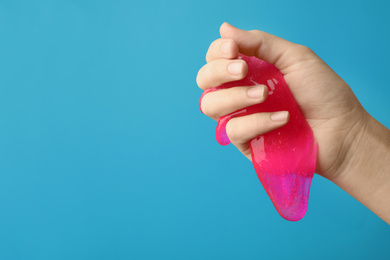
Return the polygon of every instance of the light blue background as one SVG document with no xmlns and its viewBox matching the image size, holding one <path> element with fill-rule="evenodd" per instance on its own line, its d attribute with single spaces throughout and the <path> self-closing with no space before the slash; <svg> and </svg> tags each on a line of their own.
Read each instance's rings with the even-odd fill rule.
<svg viewBox="0 0 390 260">
<path fill-rule="evenodd" d="M 195 82 L 196 72 L 205 62 L 204 57 L 209 44 L 218 37 L 219 26 L 225 21 L 244 29 L 260 29 L 310 47 L 347 81 L 365 108 L 384 125 L 390 126 L 389 106 L 390 6 L 387 1 L 279 1 L 251 0 L 229 1 L 26 1 L 0 0 L 0 259 L 304 259 L 390 259 L 390 227 L 365 207 L 332 183 L 317 175 L 313 180 L 308 212 L 302 220 L 295 223 L 284 220 L 277 213 L 258 180 L 251 164 L 233 146 L 219 147 L 214 138 L 215 122 L 200 113 L 197 103 L 201 93 Z"/>
</svg>

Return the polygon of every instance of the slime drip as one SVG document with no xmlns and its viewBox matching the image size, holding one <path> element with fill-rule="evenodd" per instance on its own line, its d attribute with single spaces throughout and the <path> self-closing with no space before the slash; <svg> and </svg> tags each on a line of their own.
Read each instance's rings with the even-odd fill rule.
<svg viewBox="0 0 390 260">
<path fill-rule="evenodd" d="M 226 124 L 232 118 L 245 115 L 262 112 L 289 111 L 290 115 L 290 120 L 285 126 L 255 138 L 250 143 L 252 161 L 258 177 L 279 214 L 284 218 L 291 221 L 300 220 L 306 213 L 311 182 L 315 170 L 317 150 L 317 144 L 313 136 L 312 130 L 306 121 L 286 83 L 283 76 L 275 66 L 255 57 L 249 57 L 240 54 L 239 58 L 245 60 L 248 65 L 248 74 L 243 80 L 226 83 L 218 87 L 205 90 L 202 95 L 200 101 L 206 93 L 216 90 L 238 86 L 248 86 L 262 84 L 268 87 L 269 94 L 265 102 L 242 109 L 221 117 L 218 122 L 216 132 L 216 140 L 222 145 L 228 145 L 230 141 L 226 133 Z"/>
</svg>

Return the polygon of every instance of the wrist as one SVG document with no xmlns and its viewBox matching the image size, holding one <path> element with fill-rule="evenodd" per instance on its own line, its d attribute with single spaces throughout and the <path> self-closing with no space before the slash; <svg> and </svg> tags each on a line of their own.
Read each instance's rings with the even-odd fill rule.
<svg viewBox="0 0 390 260">
<path fill-rule="evenodd" d="M 363 117 L 355 124 L 349 135 L 346 145 L 348 148 L 343 162 L 343 166 L 339 168 L 339 174 L 337 174 L 335 179 L 330 180 L 336 183 L 345 182 L 350 182 L 361 175 L 368 177 L 372 174 L 376 174 L 377 170 L 383 166 L 376 160 L 383 161 L 383 157 L 377 152 L 383 152 L 382 149 L 386 150 L 386 144 L 381 142 L 381 137 L 390 134 L 386 131 L 382 131 L 384 130 L 382 125 L 366 112 Z M 367 169 L 371 169 L 366 172 L 362 169 Z"/>
<path fill-rule="evenodd" d="M 341 173 L 335 178 L 330 180 L 363 204 L 388 223 L 390 224 L 390 176 L 389 172 L 390 166 L 390 131 L 367 113 L 368 112 L 364 112 L 364 118 L 361 123 L 356 125 L 351 143 L 345 158 L 344 166 Z"/>
<path fill-rule="evenodd" d="M 359 164 L 363 163 L 365 156 L 366 151 L 362 148 L 366 146 L 366 142 L 371 138 L 371 130 L 374 126 L 374 119 L 363 109 L 357 113 L 359 116 L 349 118 L 344 120 L 346 123 L 349 119 L 351 125 L 348 132 L 345 136 L 343 144 L 342 162 L 341 162 L 336 174 L 334 174 L 335 178 L 329 180 L 333 182 L 337 183 L 351 179 L 356 172 L 356 169 L 359 168 Z"/>
</svg>

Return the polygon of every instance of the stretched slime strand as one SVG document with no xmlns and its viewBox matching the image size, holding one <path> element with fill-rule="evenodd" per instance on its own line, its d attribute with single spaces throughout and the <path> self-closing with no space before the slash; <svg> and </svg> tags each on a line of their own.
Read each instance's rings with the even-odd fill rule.
<svg viewBox="0 0 390 260">
<path fill-rule="evenodd" d="M 226 124 L 232 118 L 261 112 L 290 111 L 290 120 L 285 126 L 260 136 L 250 141 L 252 161 L 258 177 L 276 209 L 283 218 L 292 221 L 298 221 L 304 216 L 307 210 L 310 187 L 315 170 L 317 151 L 317 144 L 314 138 L 312 130 L 306 121 L 299 107 L 280 72 L 275 66 L 255 57 L 250 57 L 240 54 L 239 58 L 245 60 L 248 65 L 248 74 L 244 79 L 227 83 L 215 88 L 211 88 L 204 91 L 200 99 L 209 92 L 237 86 L 246 86 L 262 84 L 267 86 L 269 93 L 266 101 L 234 112 L 219 118 L 216 130 L 216 140 L 222 145 L 228 145 L 230 141 L 226 133 Z"/>
</svg>

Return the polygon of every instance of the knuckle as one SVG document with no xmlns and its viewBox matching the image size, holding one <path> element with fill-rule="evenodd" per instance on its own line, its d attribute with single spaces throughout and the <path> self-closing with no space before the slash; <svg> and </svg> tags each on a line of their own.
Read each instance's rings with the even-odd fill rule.
<svg viewBox="0 0 390 260">
<path fill-rule="evenodd" d="M 197 84 L 199 88 L 203 89 L 203 90 L 207 88 L 207 83 L 209 75 L 209 69 L 207 65 L 207 64 L 200 68 L 200 70 L 198 72 L 196 79 Z"/>
<path fill-rule="evenodd" d="M 296 49 L 303 53 L 304 52 L 310 52 L 311 50 L 310 48 L 304 45 L 298 44 L 294 45 L 296 46 Z"/>
<path fill-rule="evenodd" d="M 254 30 L 250 31 L 250 32 L 259 37 L 263 37 L 264 33 L 263 31 L 257 30 Z"/>
<path fill-rule="evenodd" d="M 196 77 L 196 82 L 198 86 L 198 87 L 202 89 L 201 82 L 200 70 L 199 70 Z"/>
<path fill-rule="evenodd" d="M 209 93 L 208 93 L 204 95 L 201 101 L 200 106 L 203 113 L 204 114 L 209 117 L 213 119 L 215 119 L 219 118 L 215 104 L 213 105 L 210 101 L 210 97 Z"/>
<path fill-rule="evenodd" d="M 257 132 L 263 128 L 263 121 L 264 119 L 262 114 L 260 113 L 255 113 L 257 114 L 252 114 L 246 117 L 245 127 L 246 131 L 244 132 L 243 133 L 243 139 L 248 140 L 252 139 L 256 134 Z"/>
<path fill-rule="evenodd" d="M 264 118 L 263 114 L 259 113 L 258 113 L 251 115 L 251 119 L 249 123 L 250 123 L 250 129 L 258 129 L 262 127 L 262 121 L 264 120 L 263 116 Z"/>
<path fill-rule="evenodd" d="M 298 44 L 296 44 L 295 49 L 296 52 L 301 54 L 303 57 L 310 58 L 314 56 L 315 56 L 315 55 L 314 51 L 310 48 L 304 45 Z"/>
<path fill-rule="evenodd" d="M 231 87 L 224 90 L 224 98 L 228 104 L 233 104 L 237 102 L 237 99 L 242 98 L 242 89 L 245 89 L 242 87 L 238 87 L 238 86 L 236 87 Z"/>
<path fill-rule="evenodd" d="M 227 73 L 227 65 L 222 61 L 216 61 L 211 63 L 209 64 L 211 64 L 210 68 L 207 73 L 208 73 L 208 77 L 211 79 L 215 86 L 218 86 L 222 84 L 225 80 Z"/>
<path fill-rule="evenodd" d="M 217 39 L 213 41 L 210 45 L 206 54 L 206 62 L 209 62 L 213 60 L 215 55 L 216 50 L 221 44 L 222 39 L 220 38 L 221 39 Z"/>
<path fill-rule="evenodd" d="M 255 55 L 255 51 L 254 50 L 259 49 L 262 44 L 263 44 L 266 33 L 262 31 L 258 30 L 254 30 L 250 31 L 256 39 L 257 43 L 256 45 L 257 45 L 254 49 L 251 54 L 251 55 Z"/>
<path fill-rule="evenodd" d="M 232 87 L 227 89 L 226 92 L 225 97 L 224 97 L 229 106 L 232 106 L 238 109 L 244 108 L 245 105 L 249 105 L 252 104 L 248 102 L 248 95 L 247 93 L 250 87 L 236 86 L 238 87 Z"/>
<path fill-rule="evenodd" d="M 232 143 L 239 143 L 241 139 L 241 129 L 240 124 L 236 123 L 238 122 L 238 119 L 237 118 L 233 118 L 229 120 L 226 126 L 226 133 Z"/>
<path fill-rule="evenodd" d="M 226 133 L 229 138 L 233 144 L 243 144 L 248 142 L 255 137 L 263 133 L 264 123 L 264 117 L 261 113 L 258 113 L 240 117 L 230 119 L 226 126 Z"/>
<path fill-rule="evenodd" d="M 209 50 L 206 54 L 205 58 L 206 62 L 209 62 L 211 60 L 210 57 L 210 52 Z"/>
<path fill-rule="evenodd" d="M 213 46 L 215 45 L 215 41 L 214 41 L 210 44 L 205 57 L 207 63 L 208 61 L 209 63 L 211 56 L 211 54 L 213 50 Z"/>
<path fill-rule="evenodd" d="M 211 118 L 215 118 L 214 117 L 212 110 L 208 104 L 207 106 L 207 103 L 202 100 L 201 103 L 201 109 L 203 113 L 207 116 Z"/>
<path fill-rule="evenodd" d="M 221 67 L 219 63 L 219 62 L 214 61 L 214 62 L 209 63 L 210 65 L 210 67 L 208 71 L 209 75 L 209 76 L 213 76 L 215 77 L 221 74 Z"/>
</svg>

